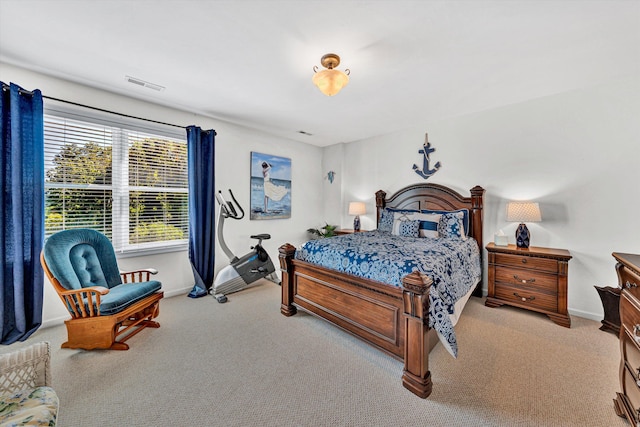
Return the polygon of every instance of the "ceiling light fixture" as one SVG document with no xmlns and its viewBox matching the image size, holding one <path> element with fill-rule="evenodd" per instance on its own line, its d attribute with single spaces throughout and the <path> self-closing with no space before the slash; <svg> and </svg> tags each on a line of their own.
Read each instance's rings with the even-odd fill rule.
<svg viewBox="0 0 640 427">
<path fill-rule="evenodd" d="M 318 87 L 321 92 L 328 96 L 332 96 L 338 93 L 342 88 L 348 84 L 349 80 L 350 70 L 346 68 L 345 72 L 335 69 L 340 63 L 340 57 L 337 55 L 332 53 L 328 53 L 321 58 L 321 65 L 327 69 L 318 72 L 317 65 L 313 69 L 315 74 L 312 79 L 313 83 Z"/>
</svg>

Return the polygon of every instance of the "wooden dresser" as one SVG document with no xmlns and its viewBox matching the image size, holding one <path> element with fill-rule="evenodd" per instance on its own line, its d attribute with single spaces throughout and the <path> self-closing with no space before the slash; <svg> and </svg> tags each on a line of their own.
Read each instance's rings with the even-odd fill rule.
<svg viewBox="0 0 640 427">
<path fill-rule="evenodd" d="M 488 252 L 488 295 L 484 305 L 491 307 L 497 307 L 505 304 L 543 313 L 557 324 L 566 327 L 570 327 L 571 322 L 567 307 L 568 262 L 572 257 L 568 250 L 537 247 L 530 247 L 526 249 L 518 249 L 515 245 L 497 246 L 493 243 L 489 243 L 486 248 Z"/>
<path fill-rule="evenodd" d="M 614 400 L 615 411 L 620 416 L 626 417 L 633 426 L 640 424 L 640 287 L 640 255 L 617 253 L 612 254 L 617 261 L 616 268 L 620 285 L 623 289 L 620 298 L 620 313 L 621 325 L 619 338 L 620 338 L 621 359 L 619 371 L 621 391 Z"/>
</svg>

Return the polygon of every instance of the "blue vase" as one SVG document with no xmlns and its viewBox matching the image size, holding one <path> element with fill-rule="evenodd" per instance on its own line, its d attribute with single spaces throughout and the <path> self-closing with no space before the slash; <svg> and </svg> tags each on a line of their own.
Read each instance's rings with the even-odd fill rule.
<svg viewBox="0 0 640 427">
<path fill-rule="evenodd" d="M 515 234 L 516 240 L 516 244 L 518 248 L 529 248 L 530 240 L 530 233 L 528 229 L 524 223 L 520 223 L 518 227 Z"/>
</svg>

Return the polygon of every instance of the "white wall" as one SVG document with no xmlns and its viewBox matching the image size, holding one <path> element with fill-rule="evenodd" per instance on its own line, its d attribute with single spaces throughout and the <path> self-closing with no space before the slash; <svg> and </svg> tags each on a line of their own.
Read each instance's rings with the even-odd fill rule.
<svg viewBox="0 0 640 427">
<path fill-rule="evenodd" d="M 432 162 L 441 161 L 442 167 L 428 181 L 451 186 L 467 196 L 470 188 L 479 184 L 486 189 L 484 245 L 491 241 L 495 232 L 502 228 L 513 243 L 516 224 L 505 222 L 505 205 L 508 200 L 534 200 L 540 203 L 544 222 L 529 224 L 532 245 L 569 249 L 573 257 L 569 264 L 568 306 L 572 314 L 599 320 L 603 317 L 602 305 L 592 285 L 617 285 L 612 252 L 640 253 L 640 230 L 638 219 L 640 201 L 640 78 L 613 82 L 446 120 L 420 123 L 404 131 L 344 145 L 343 159 L 347 159 L 343 179 L 344 194 L 342 212 L 350 200 L 366 200 L 368 212 L 361 222 L 364 229 L 375 228 L 375 191 L 382 189 L 390 194 L 411 183 L 424 182 L 412 169 L 413 164 L 423 165 L 420 153 L 426 131 L 436 151 L 431 156 Z M 343 215 L 343 225 L 353 220 L 350 216 Z M 333 156 L 328 148 L 324 156 Z"/>
<path fill-rule="evenodd" d="M 442 162 L 442 167 L 429 181 L 450 186 L 465 194 L 477 183 L 487 189 L 484 232 L 486 245 L 498 229 L 503 229 L 512 241 L 516 225 L 505 222 L 505 205 L 508 200 L 529 199 L 540 202 L 544 222 L 529 225 L 533 245 L 569 249 L 573 256 L 569 271 L 569 309 L 574 314 L 601 320 L 602 307 L 593 285 L 617 284 L 611 251 L 640 253 L 640 233 L 637 217 L 640 206 L 640 141 L 640 82 L 638 78 L 613 82 L 469 115 L 431 122 L 427 119 L 406 130 L 362 141 L 320 148 L 278 138 L 232 124 L 86 87 L 0 63 L 0 81 L 16 83 L 28 89 L 41 89 L 43 94 L 136 116 L 177 124 L 216 129 L 216 187 L 225 191 L 231 187 L 244 207 L 249 205 L 249 173 L 250 151 L 258 151 L 292 158 L 292 219 L 253 221 L 228 221 L 225 234 L 229 248 L 241 255 L 250 245 L 249 234 L 269 232 L 274 237 L 264 245 L 277 264 L 277 247 L 286 241 L 298 246 L 306 237 L 305 229 L 329 223 L 351 229 L 354 218 L 347 215 L 348 201 L 366 200 L 368 213 L 361 217 L 363 230 L 375 228 L 375 191 L 382 189 L 390 194 L 408 184 L 424 181 L 411 170 L 414 163 L 421 165 L 421 149 L 426 131 L 435 150 L 431 160 Z M 156 266 L 167 296 L 184 294 L 193 286 L 192 275 L 186 251 L 151 256 L 120 259 L 122 269 Z M 58 323 L 68 316 L 49 284 L 45 284 L 44 324 Z M 226 266 L 226 258 L 218 247 L 216 253 L 216 269 Z M 325 175 L 331 170 L 336 172 L 334 183 L 329 183 Z"/>
<path fill-rule="evenodd" d="M 278 270 L 277 248 L 287 241 L 297 246 L 306 239 L 306 228 L 323 223 L 321 199 L 317 195 L 322 193 L 322 150 L 314 146 L 270 136 L 263 133 L 218 120 L 141 101 L 21 69 L 0 62 L 0 80 L 6 83 L 13 82 L 29 90 L 40 89 L 44 95 L 62 99 L 134 116 L 180 125 L 197 125 L 204 129 L 216 129 L 216 188 L 225 191 L 230 188 L 248 213 L 249 197 L 250 152 L 255 151 L 287 157 L 292 159 L 292 214 L 291 219 L 250 221 L 247 216 L 241 221 L 226 221 L 225 226 L 225 239 L 231 250 L 240 256 L 249 251 L 249 247 L 256 241 L 249 239 L 250 234 L 269 233 L 273 236 L 271 240 L 263 242 Z M 184 295 L 191 289 L 194 283 L 187 252 L 183 251 L 148 256 L 119 259 L 119 267 L 124 270 L 142 267 L 155 267 L 160 271 L 156 278 L 162 282 L 165 296 Z M 45 283 L 43 326 L 59 323 L 68 318 L 68 314 L 49 283 Z M 215 265 L 217 271 L 228 263 L 227 258 L 217 244 Z M 215 109 L 224 110 L 224 106 L 220 105 Z M 45 100 L 45 109 L 51 101 Z"/>
</svg>

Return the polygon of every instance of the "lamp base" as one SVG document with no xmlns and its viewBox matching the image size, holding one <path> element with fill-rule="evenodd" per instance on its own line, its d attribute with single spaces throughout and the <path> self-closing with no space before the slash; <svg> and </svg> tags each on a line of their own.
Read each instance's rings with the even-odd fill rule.
<svg viewBox="0 0 640 427">
<path fill-rule="evenodd" d="M 359 232 L 360 230 L 361 225 L 360 224 L 360 219 L 358 215 L 356 215 L 354 219 L 354 232 Z"/>
<path fill-rule="evenodd" d="M 530 233 L 528 229 L 524 223 L 520 223 L 518 227 L 515 234 L 517 248 L 525 249 L 529 248 L 530 242 Z"/>
</svg>

